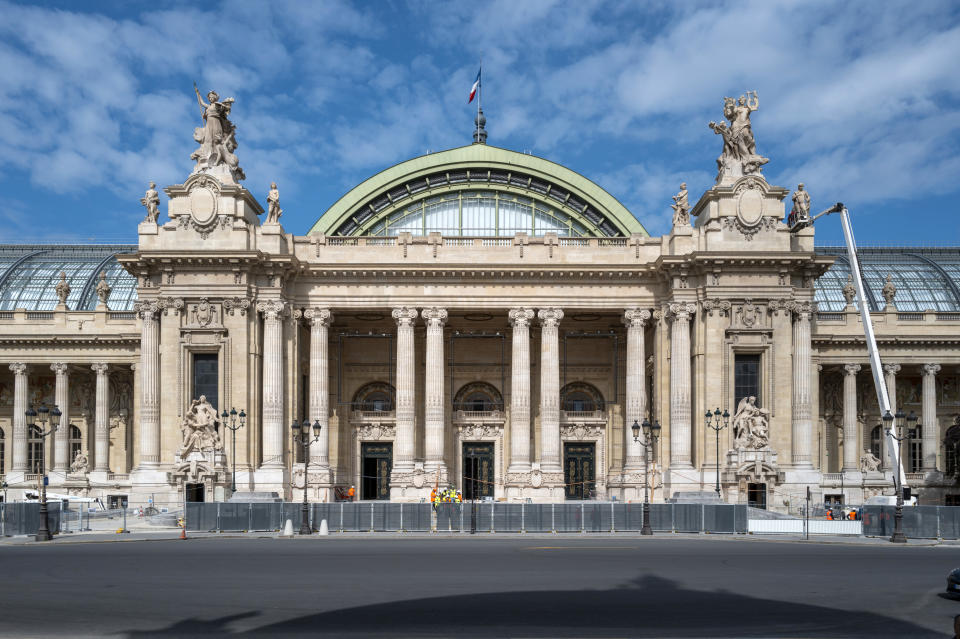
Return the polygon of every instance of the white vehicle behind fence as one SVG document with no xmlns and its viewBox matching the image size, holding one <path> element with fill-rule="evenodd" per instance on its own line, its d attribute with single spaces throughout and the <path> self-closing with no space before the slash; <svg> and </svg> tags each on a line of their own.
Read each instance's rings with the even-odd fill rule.
<svg viewBox="0 0 960 639">
<path fill-rule="evenodd" d="M 863 506 L 896 506 L 896 496 L 876 496 L 870 497 L 863 502 Z M 911 496 L 909 500 L 904 500 L 904 506 L 917 506 L 917 501 L 916 496 Z"/>
<path fill-rule="evenodd" d="M 63 503 L 65 507 L 76 509 L 83 509 L 89 511 L 103 511 L 107 510 L 99 497 L 83 497 L 72 495 L 47 492 L 47 503 L 58 502 Z M 25 494 L 24 502 L 29 503 L 37 503 L 40 501 L 39 492 L 27 490 Z"/>
</svg>

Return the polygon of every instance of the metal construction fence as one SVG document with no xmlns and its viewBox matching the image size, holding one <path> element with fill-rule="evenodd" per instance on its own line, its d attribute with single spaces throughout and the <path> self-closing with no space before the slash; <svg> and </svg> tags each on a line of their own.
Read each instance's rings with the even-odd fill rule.
<svg viewBox="0 0 960 639">
<path fill-rule="evenodd" d="M 905 535 L 909 538 L 960 539 L 960 506 L 930 506 L 904 506 L 902 527 Z M 895 506 L 864 506 L 862 510 L 863 534 L 867 536 L 889 536 L 893 534 L 895 523 Z"/>
<path fill-rule="evenodd" d="M 4 503 L 0 502 L 0 535 L 4 536 L 27 535 L 35 535 L 40 525 L 40 504 L 31 502 L 16 502 Z M 49 502 L 47 506 L 48 512 L 48 529 L 53 533 L 58 532 L 60 525 L 60 510 L 61 504 L 57 502 Z"/>
<path fill-rule="evenodd" d="M 351 502 L 309 504 L 308 518 L 312 529 L 318 529 L 322 520 L 326 520 L 330 532 L 355 532 L 470 532 L 475 525 L 476 532 L 604 532 L 638 532 L 643 524 L 643 504 L 634 503 L 586 501 L 548 504 L 477 502 L 475 517 L 471 502 L 442 504 L 435 510 L 430 503 Z M 192 531 L 280 531 L 288 518 L 297 529 L 302 521 L 302 503 L 239 503 L 219 502 L 215 503 L 188 503 L 186 509 L 186 527 Z M 721 504 L 650 504 L 650 525 L 655 532 L 715 533 L 748 533 L 747 507 L 743 505 Z"/>
</svg>

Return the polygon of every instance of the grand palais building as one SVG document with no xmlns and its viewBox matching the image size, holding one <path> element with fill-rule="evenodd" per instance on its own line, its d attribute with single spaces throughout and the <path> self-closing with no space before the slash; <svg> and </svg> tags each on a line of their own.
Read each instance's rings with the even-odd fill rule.
<svg viewBox="0 0 960 639">
<path fill-rule="evenodd" d="M 284 229 L 277 188 L 262 202 L 242 184 L 229 103 L 210 93 L 196 134 L 195 165 L 182 184 L 168 185 L 162 211 L 155 188 L 146 191 L 137 245 L 0 245 L 0 466 L 9 500 L 35 492 L 43 468 L 52 492 L 139 503 L 230 499 L 233 489 L 297 500 L 332 501 L 354 486 L 357 500 L 422 501 L 435 485 L 457 487 L 470 497 L 541 502 L 586 499 L 642 501 L 646 485 L 656 502 L 719 485 L 723 501 L 794 511 L 810 488 L 815 500 L 853 503 L 894 489 L 861 319 L 847 281 L 851 270 L 844 248 L 815 245 L 815 228 L 789 228 L 787 214 L 808 215 L 806 192 L 767 183 L 753 140 L 748 99 L 725 104 L 728 123 L 710 124 L 722 145 L 716 184 L 689 203 L 684 188 L 675 198 L 672 231 L 653 238 L 630 211 L 592 180 L 546 159 L 488 145 L 481 115 L 472 144 L 411 159 L 376 174 L 343 195 L 310 229 Z M 919 418 L 902 443 L 908 482 L 923 504 L 954 504 L 960 496 L 955 442 L 960 420 L 960 249 L 892 248 L 858 251 L 887 386 L 896 407 Z M 58 406 L 62 426 L 47 439 L 29 409 Z M 311 425 L 308 472 L 292 423 Z M 659 424 L 659 438 L 634 437 L 634 424 Z"/>
</svg>

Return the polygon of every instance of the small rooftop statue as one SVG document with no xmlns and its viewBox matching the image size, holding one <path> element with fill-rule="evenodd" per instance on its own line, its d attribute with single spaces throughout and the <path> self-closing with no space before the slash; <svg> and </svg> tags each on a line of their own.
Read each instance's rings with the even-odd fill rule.
<svg viewBox="0 0 960 639">
<path fill-rule="evenodd" d="M 264 223 L 271 224 L 278 224 L 282 211 L 279 205 L 279 193 L 276 182 L 272 182 L 270 186 L 270 190 L 267 197 L 268 206 L 267 217 Z"/>
<path fill-rule="evenodd" d="M 804 184 L 800 183 L 792 195 L 793 207 L 788 218 L 788 226 L 792 226 L 799 222 L 804 222 L 809 220 L 810 206 L 810 198 L 809 194 L 804 188 Z"/>
<path fill-rule="evenodd" d="M 849 306 L 853 305 L 854 299 L 856 295 L 856 290 L 853 284 L 852 274 L 849 274 L 847 282 L 842 290 L 847 305 Z"/>
<path fill-rule="evenodd" d="M 222 167 L 222 171 L 237 181 L 246 179 L 244 173 L 239 166 L 237 157 L 232 153 L 237 149 L 236 128 L 228 117 L 235 99 L 230 97 L 220 102 L 220 96 L 214 91 L 209 91 L 206 96 L 209 102 L 204 101 L 195 83 L 194 86 L 197 100 L 202 109 L 203 127 L 196 127 L 194 131 L 194 140 L 200 144 L 200 148 L 196 149 L 190 157 L 197 162 L 194 173 L 213 170 Z"/>
<path fill-rule="evenodd" d="M 673 226 L 684 225 L 688 225 L 690 222 L 689 211 L 688 192 L 686 183 L 680 184 L 680 190 L 673 198 L 674 204 L 670 205 L 674 209 Z"/>
<path fill-rule="evenodd" d="M 100 304 L 106 306 L 109 297 L 112 290 L 112 288 L 106 280 L 106 276 L 105 271 L 100 271 L 99 281 L 96 287 L 96 292 L 98 296 Z"/>
<path fill-rule="evenodd" d="M 61 270 L 59 281 L 54 289 L 59 300 L 59 305 L 66 305 L 66 301 L 71 291 L 71 288 L 68 282 L 67 283 L 65 272 Z"/>
<path fill-rule="evenodd" d="M 147 209 L 147 214 L 143 222 L 157 223 L 159 214 L 158 206 L 160 201 L 158 193 L 155 189 L 156 185 L 155 182 L 151 181 L 144 197 L 140 199 L 140 203 Z"/>
<path fill-rule="evenodd" d="M 770 160 L 757 154 L 750 117 L 750 113 L 758 109 L 759 103 L 756 91 L 748 91 L 736 101 L 731 97 L 724 97 L 724 116 L 729 122 L 729 128 L 725 122 L 710 122 L 709 126 L 715 133 L 723 137 L 724 142 L 721 156 L 717 159 L 718 171 L 716 182 L 730 181 L 745 175 L 760 175 L 762 166 Z"/>
<path fill-rule="evenodd" d="M 887 307 L 893 307 L 894 303 L 894 299 L 897 291 L 897 287 L 892 281 L 892 274 L 888 274 L 884 285 L 881 291 L 881 293 L 885 300 Z"/>
</svg>

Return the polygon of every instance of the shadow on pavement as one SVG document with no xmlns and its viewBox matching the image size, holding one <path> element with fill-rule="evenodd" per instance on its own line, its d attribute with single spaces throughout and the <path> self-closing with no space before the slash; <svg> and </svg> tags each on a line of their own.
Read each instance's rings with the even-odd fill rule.
<svg viewBox="0 0 960 639">
<path fill-rule="evenodd" d="M 254 612 L 209 621 L 185 620 L 157 631 L 129 631 L 121 634 L 129 638 L 209 635 L 272 636 L 295 634 L 343 636 L 358 635 L 424 637 L 464 635 L 469 636 L 579 637 L 640 636 L 675 637 L 788 636 L 845 637 L 856 636 L 951 637 L 948 627 L 953 619 L 944 619 L 944 632 L 936 633 L 911 623 L 871 612 L 852 611 L 751 597 L 723 591 L 698 591 L 678 587 L 675 581 L 645 575 L 618 589 L 605 590 L 528 591 L 444 596 L 359 606 L 304 616 L 235 634 L 226 625 L 236 620 L 258 614 Z"/>
</svg>

